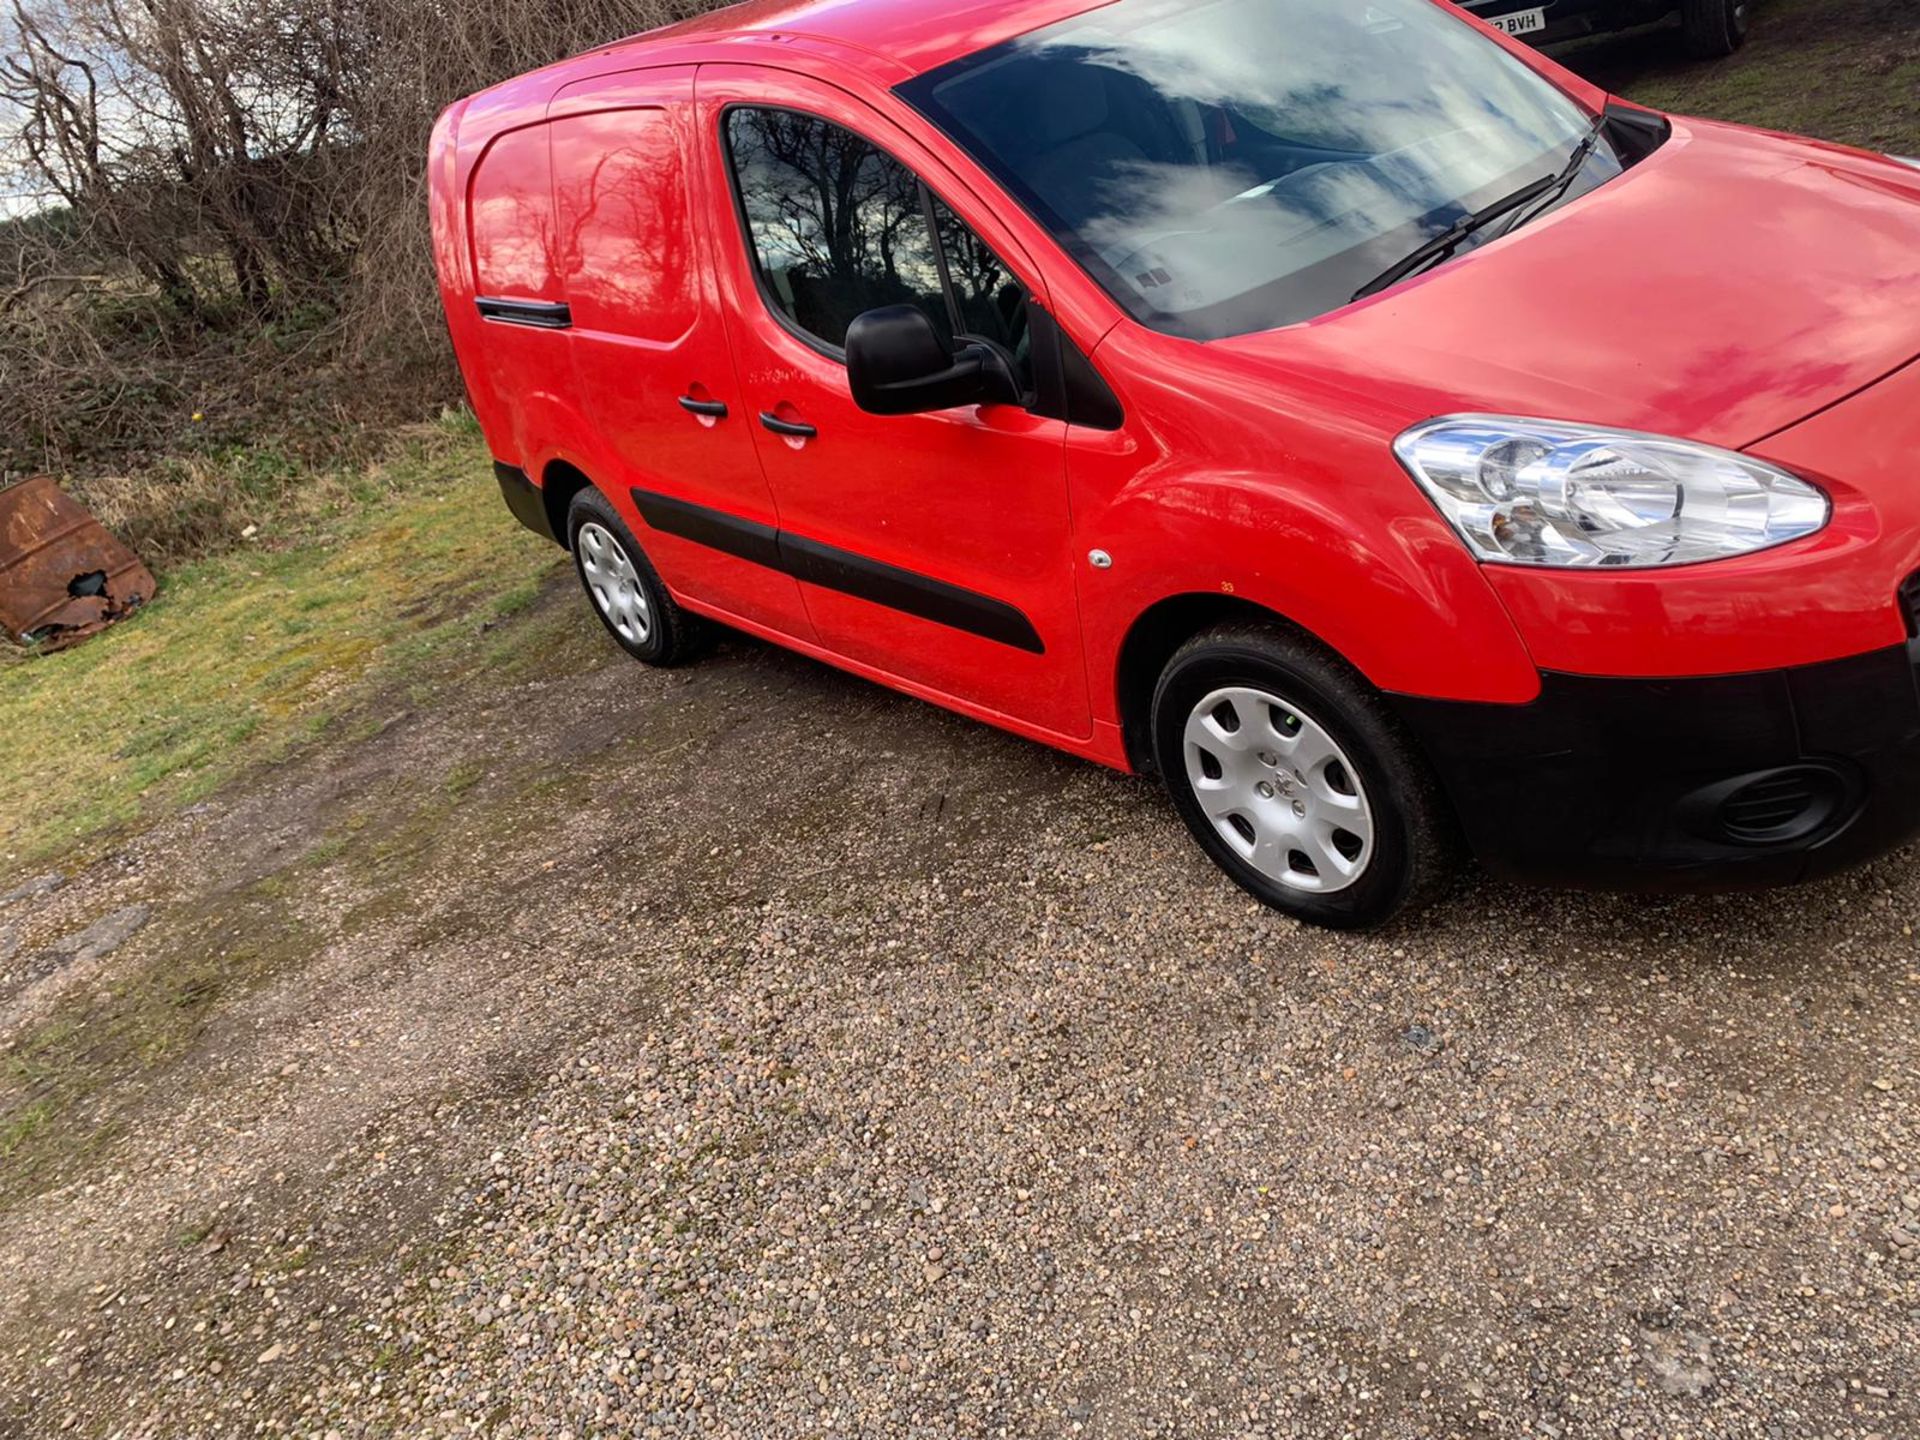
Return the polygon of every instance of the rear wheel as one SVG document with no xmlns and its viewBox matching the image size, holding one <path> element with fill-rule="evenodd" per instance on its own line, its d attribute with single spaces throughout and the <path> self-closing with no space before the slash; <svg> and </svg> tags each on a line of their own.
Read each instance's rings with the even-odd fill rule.
<svg viewBox="0 0 1920 1440">
<path fill-rule="evenodd" d="M 1279 628 L 1234 624 L 1205 632 L 1177 650 L 1163 672 L 1154 700 L 1153 731 L 1156 759 L 1182 817 L 1201 846 L 1235 882 L 1264 902 L 1312 923 L 1342 929 L 1376 926 L 1435 894 L 1455 865 L 1447 812 L 1423 764 L 1372 687 L 1337 659 Z"/>
<path fill-rule="evenodd" d="M 1682 13 L 1684 38 L 1688 51 L 1698 58 L 1718 58 L 1732 54 L 1745 43 L 1751 23 L 1752 0 L 1683 0 Z"/>
<path fill-rule="evenodd" d="M 678 664 L 693 654 L 697 640 L 697 622 L 673 600 L 623 520 L 598 490 L 588 485 L 575 496 L 569 509 L 568 534 L 577 572 L 592 608 L 610 634 L 629 654 L 646 663 L 663 666 Z"/>
</svg>

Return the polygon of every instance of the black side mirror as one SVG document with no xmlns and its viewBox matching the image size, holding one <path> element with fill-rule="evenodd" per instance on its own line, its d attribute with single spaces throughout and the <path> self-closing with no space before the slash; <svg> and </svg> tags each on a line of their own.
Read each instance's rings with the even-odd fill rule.
<svg viewBox="0 0 1920 1440">
<path fill-rule="evenodd" d="M 896 305 L 864 312 L 850 324 L 844 349 L 853 399 L 866 412 L 883 415 L 925 413 L 974 404 L 1018 403 L 1021 394 L 1006 358 L 984 343 L 963 341 L 957 352 L 948 347 L 925 312 L 911 305 Z"/>
</svg>

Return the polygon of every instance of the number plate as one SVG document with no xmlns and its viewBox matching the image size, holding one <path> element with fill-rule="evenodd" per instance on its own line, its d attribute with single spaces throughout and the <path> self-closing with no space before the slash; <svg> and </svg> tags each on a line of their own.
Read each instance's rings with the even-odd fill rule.
<svg viewBox="0 0 1920 1440">
<path fill-rule="evenodd" d="M 1547 27 L 1546 10 L 1542 7 L 1515 12 L 1499 16 L 1487 17 L 1489 23 L 1511 35 L 1524 35 L 1543 30 Z"/>
</svg>

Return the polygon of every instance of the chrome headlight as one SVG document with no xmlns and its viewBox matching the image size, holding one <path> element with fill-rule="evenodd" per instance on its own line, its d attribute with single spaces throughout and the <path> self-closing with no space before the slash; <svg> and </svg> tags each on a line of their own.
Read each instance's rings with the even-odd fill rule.
<svg viewBox="0 0 1920 1440">
<path fill-rule="evenodd" d="M 1639 568 L 1694 563 L 1758 551 L 1815 533 L 1827 523 L 1831 509 L 1827 496 L 1811 484 L 1762 461 L 1699 443 L 1586 425 L 1498 416 L 1468 415 L 1442 418 L 1414 427 L 1395 441 L 1394 451 L 1481 561 L 1533 566 Z"/>
</svg>

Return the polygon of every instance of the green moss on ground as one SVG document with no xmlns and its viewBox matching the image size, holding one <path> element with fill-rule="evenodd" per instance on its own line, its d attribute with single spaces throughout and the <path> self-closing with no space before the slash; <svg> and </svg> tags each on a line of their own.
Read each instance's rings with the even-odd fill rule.
<svg viewBox="0 0 1920 1440">
<path fill-rule="evenodd" d="M 13 742 L 0 748 L 0 876 L 27 869 L 201 799 L 249 767 L 280 759 L 320 736 L 370 692 L 445 678 L 446 661 L 482 660 L 500 648 L 484 637 L 485 626 L 528 610 L 563 559 L 560 552 L 512 526 L 503 513 L 482 445 L 470 433 L 442 434 L 410 443 L 366 485 L 381 497 L 317 521 L 275 548 L 259 547 L 192 564 L 162 577 L 162 594 L 139 615 L 69 652 L 43 657 L 12 655 L 0 669 L 0 731 Z"/>
</svg>

